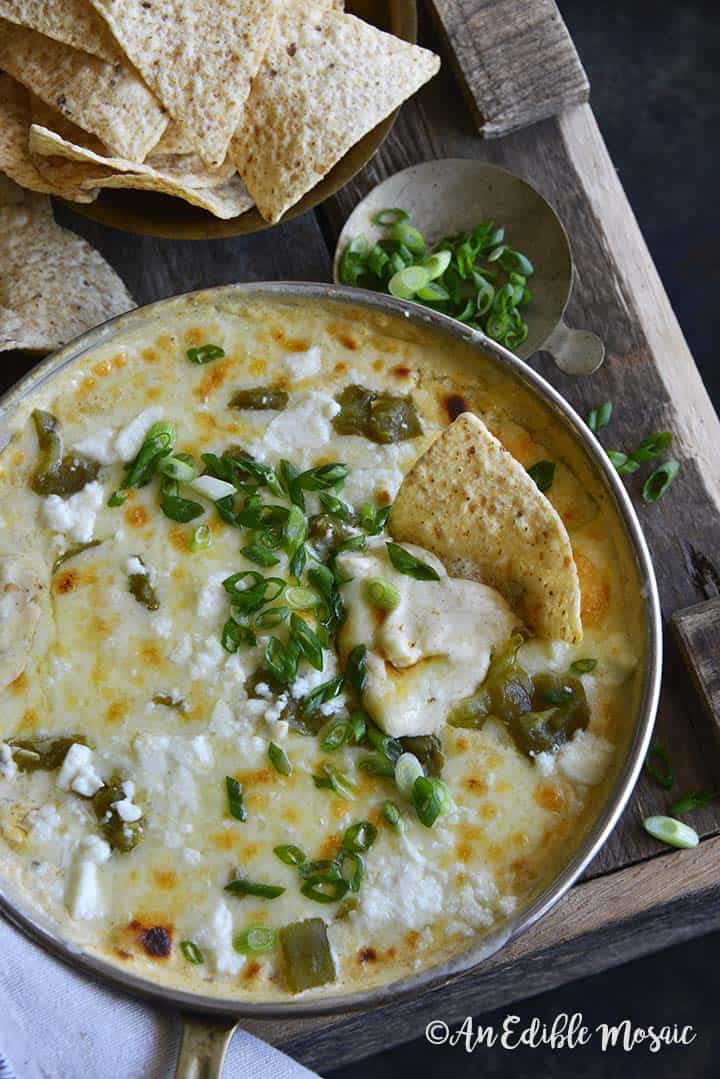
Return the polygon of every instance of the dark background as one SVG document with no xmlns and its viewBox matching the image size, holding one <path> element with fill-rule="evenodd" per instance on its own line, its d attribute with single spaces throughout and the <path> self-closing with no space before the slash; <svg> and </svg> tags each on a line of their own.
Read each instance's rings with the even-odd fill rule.
<svg viewBox="0 0 720 1079">
<path fill-rule="evenodd" d="M 715 405 L 720 411 L 720 365 L 716 360 L 720 328 L 720 256 L 720 1 L 700 0 L 558 0 L 590 79 L 593 109 L 680 322 Z M 720 934 L 715 934 L 612 970 L 482 1017 L 484 1023 L 499 1027 L 507 1013 L 520 1015 L 525 1023 L 535 1016 L 550 1023 L 558 1013 L 582 1011 L 587 1027 L 629 1019 L 638 1026 L 693 1025 L 698 1036 L 693 1044 L 650 1053 L 646 1048 L 602 1054 L 595 1043 L 575 1051 L 478 1049 L 470 1056 L 461 1046 L 438 1048 L 420 1040 L 333 1073 L 333 1079 L 375 1079 L 494 1076 L 498 1079 L 557 1076 L 596 1079 L 610 1075 L 669 1079 L 718 1075 L 720 1057 Z"/>
</svg>

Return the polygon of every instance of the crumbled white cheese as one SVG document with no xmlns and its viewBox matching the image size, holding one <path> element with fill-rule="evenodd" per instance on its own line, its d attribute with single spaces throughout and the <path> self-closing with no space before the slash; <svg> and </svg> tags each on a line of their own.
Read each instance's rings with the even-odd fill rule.
<svg viewBox="0 0 720 1079">
<path fill-rule="evenodd" d="M 126 798 L 131 799 L 131 801 L 134 796 L 136 787 L 134 781 L 130 780 L 125 780 L 122 784 L 122 788 L 124 792 Z"/>
<path fill-rule="evenodd" d="M 193 654 L 189 669 L 189 675 L 192 680 L 201 680 L 217 673 L 220 666 L 226 659 L 227 653 L 220 642 L 216 637 L 211 637 L 202 642 L 197 652 Z"/>
<path fill-rule="evenodd" d="M 157 637 L 165 640 L 171 636 L 173 625 L 172 618 L 166 614 L 154 616 L 151 620 L 151 628 Z"/>
<path fill-rule="evenodd" d="M 555 755 L 551 752 L 540 752 L 535 755 L 533 759 L 536 768 L 540 775 L 546 777 L 553 773 L 555 766 Z"/>
<path fill-rule="evenodd" d="M 197 866 L 202 862 L 203 856 L 201 852 L 193 848 L 184 848 L 183 855 L 184 860 L 191 866 Z"/>
<path fill-rule="evenodd" d="M 260 682 L 255 685 L 254 692 L 254 697 L 263 698 L 268 700 L 272 699 L 273 695 L 272 691 L 266 683 Z"/>
<path fill-rule="evenodd" d="M 138 556 L 133 555 L 127 558 L 126 565 L 126 572 L 128 576 L 147 576 L 148 572 L 147 568 Z"/>
<path fill-rule="evenodd" d="M 116 439 L 115 446 L 117 457 L 124 462 L 133 460 L 140 451 L 146 435 L 151 426 L 162 418 L 164 414 L 163 408 L 159 406 L 152 406 L 144 410 L 129 423 L 126 427 L 121 430 Z"/>
<path fill-rule="evenodd" d="M 236 493 L 236 489 L 234 485 L 221 479 L 207 475 L 203 475 L 193 480 L 189 483 L 190 488 L 196 493 L 205 498 L 213 502 Z"/>
<path fill-rule="evenodd" d="M 193 640 L 191 634 L 184 634 L 180 638 L 175 646 L 170 653 L 168 658 L 174 663 L 180 666 L 184 666 L 190 659 L 193 649 Z"/>
<path fill-rule="evenodd" d="M 103 785 L 103 781 L 95 769 L 93 752 L 89 747 L 79 743 L 73 743 L 67 752 L 57 777 L 57 786 L 66 791 L 73 791 L 86 797 L 92 797 Z"/>
<path fill-rule="evenodd" d="M 594 786 L 601 782 L 611 762 L 615 746 L 604 738 L 589 731 L 578 730 L 572 740 L 560 749 L 557 756 L 557 767 L 572 781 Z"/>
<path fill-rule="evenodd" d="M 48 842 L 54 839 L 62 823 L 62 819 L 56 807 L 51 804 L 47 803 L 28 813 L 25 820 L 30 829 L 32 839 L 39 842 Z"/>
<path fill-rule="evenodd" d="M 56 532 L 63 533 L 77 543 L 86 543 L 92 540 L 97 515 L 104 501 L 104 488 L 98 481 L 92 481 L 81 490 L 65 500 L 57 495 L 50 495 L 43 501 L 43 515 L 49 528 Z"/>
<path fill-rule="evenodd" d="M 129 823 L 133 823 L 141 819 L 143 815 L 142 809 L 131 801 L 128 796 L 111 804 L 111 808 L 115 810 L 120 819 L 124 822 Z"/>
<path fill-rule="evenodd" d="M 323 668 L 320 672 L 314 668 L 310 668 L 304 673 L 295 679 L 289 688 L 291 696 L 296 700 L 303 699 L 316 688 L 323 683 L 332 679 L 339 673 L 339 669 L 336 655 L 334 651 L 323 650 Z"/>
<path fill-rule="evenodd" d="M 72 917 L 79 919 L 90 919 L 100 917 L 104 912 L 99 880 L 98 867 L 110 859 L 111 849 L 108 843 L 96 836 L 87 836 L 79 842 L 68 877 L 65 894 L 66 905 Z"/>
<path fill-rule="evenodd" d="M 209 728 L 210 732 L 219 736 L 230 738 L 235 733 L 237 722 L 233 713 L 230 707 L 224 700 L 221 699 L 216 702 L 210 719 Z"/>
<path fill-rule="evenodd" d="M 10 779 L 14 777 L 18 771 L 17 766 L 14 760 L 11 747 L 6 742 L 0 743 L 0 774 L 3 778 Z"/>
<path fill-rule="evenodd" d="M 520 665 L 531 676 L 548 671 L 566 673 L 570 664 L 570 656 L 571 646 L 564 641 L 554 641 L 538 638 L 532 638 L 521 647 L 518 653 L 518 661 Z"/>
<path fill-rule="evenodd" d="M 214 621 L 219 619 L 228 610 L 228 594 L 221 583 L 232 574 L 233 570 L 229 569 L 210 574 L 198 594 L 196 612 L 198 617 Z"/>
<path fill-rule="evenodd" d="M 299 395 L 293 395 L 293 400 L 285 410 L 277 415 L 267 427 L 262 442 L 263 449 L 280 457 L 292 457 L 297 458 L 300 451 L 318 449 L 328 444 L 332 434 L 331 420 L 340 411 L 340 407 L 334 399 L 326 394 L 314 391 Z"/>
<path fill-rule="evenodd" d="M 303 352 L 290 353 L 284 357 L 283 363 L 288 373 L 295 379 L 309 378 L 319 373 L 322 361 L 322 351 L 319 346 L 314 346 Z"/>
<path fill-rule="evenodd" d="M 210 918 L 199 927 L 193 935 L 195 940 L 202 949 L 209 952 L 214 969 L 219 973 L 235 975 L 242 969 L 246 961 L 245 957 L 233 949 L 232 942 L 234 926 L 232 912 L 226 903 L 221 901 L 214 910 Z"/>
<path fill-rule="evenodd" d="M 86 456 L 97 461 L 102 465 L 108 465 L 114 462 L 117 458 L 115 446 L 115 432 L 111 429 L 104 429 L 87 436 L 74 446 L 73 452 Z"/>
</svg>

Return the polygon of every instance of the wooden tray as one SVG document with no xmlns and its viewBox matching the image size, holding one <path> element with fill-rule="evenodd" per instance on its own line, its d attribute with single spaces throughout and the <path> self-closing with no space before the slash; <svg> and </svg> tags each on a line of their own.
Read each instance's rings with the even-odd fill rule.
<svg viewBox="0 0 720 1079">
<path fill-rule="evenodd" d="M 349 186 L 315 212 L 255 236 L 211 242 L 169 242 L 115 232 L 61 208 L 58 217 L 93 242 L 123 276 L 134 295 L 143 303 L 190 289 L 241 280 L 282 279 L 331 280 L 331 261 L 336 235 L 353 206 L 381 178 L 431 156 L 472 157 L 500 164 L 531 180 L 557 210 L 569 233 L 578 272 L 569 317 L 604 337 L 609 355 L 603 368 L 589 379 L 573 382 L 540 355 L 530 361 L 582 412 L 610 398 L 616 407 L 611 429 L 600 436 L 607 446 L 627 446 L 653 430 L 671 430 L 682 471 L 666 499 L 644 507 L 634 477 L 628 480 L 654 558 L 665 617 L 719 594 L 720 576 L 711 562 L 720 548 L 720 427 L 588 105 L 578 106 L 501 139 L 483 140 L 452 74 L 452 67 L 427 13 L 422 13 L 420 41 L 443 52 L 443 72 L 406 106 L 381 152 Z M 703 840 L 695 851 L 670 852 L 645 834 L 640 822 L 648 814 L 666 811 L 670 798 L 645 774 L 614 834 L 578 884 L 548 918 L 483 966 L 436 993 L 371 1013 L 281 1024 L 248 1023 L 249 1029 L 322 1072 L 421 1034 L 429 1018 L 452 1019 L 503 1005 L 716 927 L 720 919 L 720 805 L 711 804 L 691 817 Z M 675 795 L 698 789 L 720 789 L 718 754 L 709 723 L 672 635 L 667 633 L 664 685 L 656 734 L 669 750 L 676 775 Z M 8 385 L 30 365 L 28 360 L 16 357 L 3 361 L 2 382 Z M 685 633 L 687 640 L 699 639 L 696 622 Z M 701 676 L 708 678 L 707 655 Z"/>
</svg>

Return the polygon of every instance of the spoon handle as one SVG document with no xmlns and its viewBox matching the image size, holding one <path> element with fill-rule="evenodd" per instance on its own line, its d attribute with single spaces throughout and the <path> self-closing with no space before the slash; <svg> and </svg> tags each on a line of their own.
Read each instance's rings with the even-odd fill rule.
<svg viewBox="0 0 720 1079">
<path fill-rule="evenodd" d="M 593 331 L 573 329 L 561 321 L 541 348 L 550 354 L 558 368 L 567 374 L 575 376 L 586 376 L 595 372 L 603 363 L 605 356 L 605 344 Z"/>
</svg>

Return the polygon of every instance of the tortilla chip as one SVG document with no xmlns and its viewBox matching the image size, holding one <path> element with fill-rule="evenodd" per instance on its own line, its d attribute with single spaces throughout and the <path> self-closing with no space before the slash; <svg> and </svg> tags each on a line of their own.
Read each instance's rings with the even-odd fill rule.
<svg viewBox="0 0 720 1079">
<path fill-rule="evenodd" d="M 94 134 L 116 154 L 134 161 L 142 161 L 159 139 L 167 125 L 167 117 L 159 103 L 130 67 L 119 63 L 110 64 L 31 30 L 0 20 L 0 66 L 44 101 L 83 129 Z"/>
<path fill-rule="evenodd" d="M 275 222 L 325 175 L 350 147 L 385 118 L 439 69 L 440 61 L 433 53 L 380 31 L 357 18 L 299 0 L 293 0 L 279 16 L 276 29 L 251 91 L 240 128 L 229 151 L 265 219 Z"/>
<path fill-rule="evenodd" d="M 11 0 L 0 0 L 0 17 L 37 31 L 51 38 L 109 61 L 116 61 L 119 57 L 119 51 L 105 24 L 90 7 L 86 0 Z"/>
<path fill-rule="evenodd" d="M 87 189 L 83 189 L 72 183 L 52 183 L 38 169 L 28 149 L 28 137 L 30 125 L 30 103 L 26 89 L 9 76 L 0 72 L 0 170 L 24 187 L 36 192 L 54 194 L 80 202 L 92 202 L 97 193 Z"/>
<path fill-rule="evenodd" d="M 170 153 L 183 154 L 188 154 L 193 152 L 193 145 L 191 140 L 181 127 L 171 119 L 165 131 L 152 151 L 153 154 L 166 154 Z"/>
<path fill-rule="evenodd" d="M 449 572 L 495 586 L 507 598 L 534 633 L 543 638 L 578 643 L 582 637 L 579 582 L 571 544 L 563 522 L 548 499 L 540 491 L 525 469 L 475 415 L 464 412 L 426 451 L 403 480 L 389 518 L 389 530 L 395 539 L 423 546 L 444 561 Z"/>
<path fill-rule="evenodd" d="M 105 20 L 118 43 L 208 164 L 221 164 L 225 159 L 230 141 L 239 123 L 252 79 L 258 70 L 273 29 L 276 11 L 284 0 L 235 0 L 230 4 L 203 0 L 91 0 L 94 7 Z"/>
<path fill-rule="evenodd" d="M 29 144 L 32 152 L 37 155 L 55 155 L 46 159 L 55 162 L 58 169 L 65 158 L 63 175 L 67 176 L 73 168 L 77 183 L 95 188 L 125 188 L 154 191 L 178 197 L 223 219 L 229 219 L 246 211 L 253 203 L 237 173 L 215 185 L 199 185 L 194 182 L 194 174 L 183 172 L 181 157 L 174 157 L 176 167 L 163 170 L 152 167 L 150 163 L 138 165 L 128 161 L 100 155 L 81 146 L 75 145 L 54 132 L 38 125 L 31 125 Z"/>
<path fill-rule="evenodd" d="M 49 198 L 27 193 L 22 203 L 3 206 L 0 210 L 0 351 L 16 348 L 40 352 L 52 351 L 92 327 L 135 306 L 124 284 L 99 253 L 85 241 L 54 222 Z"/>
<path fill-rule="evenodd" d="M 31 107 L 33 122 L 29 136 L 29 145 L 38 169 L 50 182 L 74 183 L 82 189 L 94 186 L 95 182 L 120 172 L 148 175 L 167 182 L 171 186 L 186 186 L 194 188 L 210 188 L 224 185 L 237 171 L 230 160 L 216 168 L 209 167 L 195 154 L 152 153 L 143 164 L 110 155 L 99 140 L 85 133 L 36 99 Z"/>
</svg>

